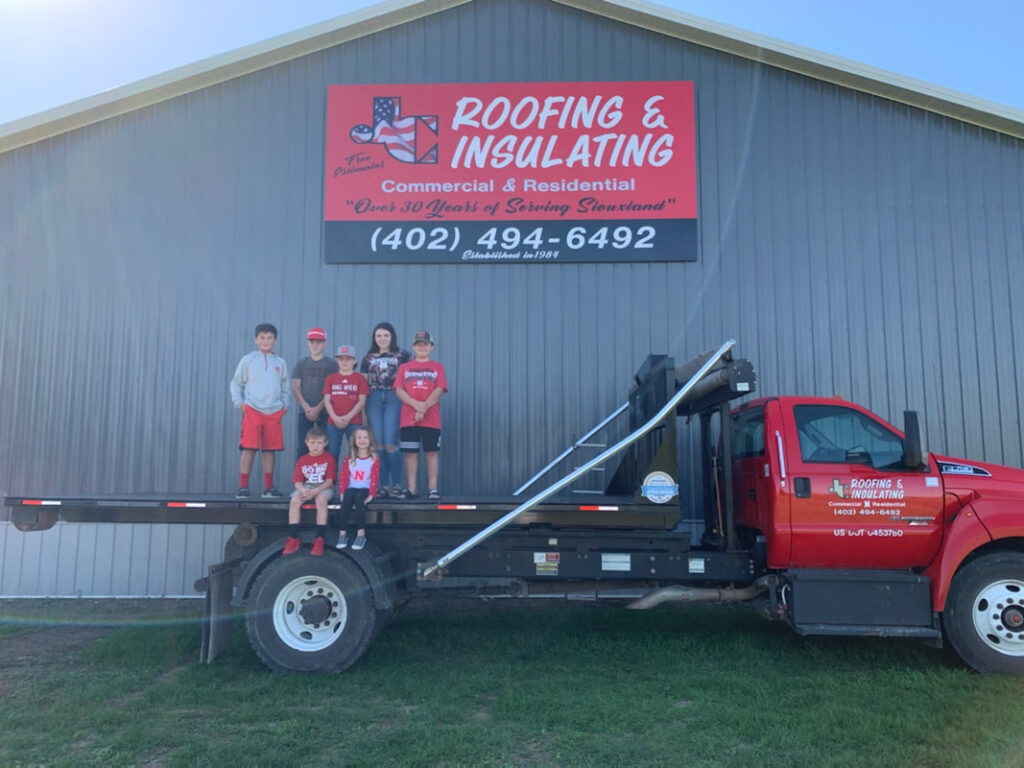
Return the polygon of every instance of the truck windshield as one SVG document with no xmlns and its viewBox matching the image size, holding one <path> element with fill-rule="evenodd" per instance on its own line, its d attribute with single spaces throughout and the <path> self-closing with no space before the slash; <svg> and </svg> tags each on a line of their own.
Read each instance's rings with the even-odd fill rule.
<svg viewBox="0 0 1024 768">
<path fill-rule="evenodd" d="M 840 406 L 794 406 L 794 416 L 799 437 L 801 457 L 804 462 L 817 463 L 859 463 L 882 469 L 903 467 L 903 444 L 899 436 L 858 411 Z"/>
</svg>

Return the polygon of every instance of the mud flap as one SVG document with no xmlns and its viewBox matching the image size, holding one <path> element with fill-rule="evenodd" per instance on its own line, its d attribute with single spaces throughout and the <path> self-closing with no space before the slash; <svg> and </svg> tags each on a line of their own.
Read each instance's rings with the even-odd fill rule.
<svg viewBox="0 0 1024 768">
<path fill-rule="evenodd" d="M 233 563 L 221 563 L 210 567 L 208 577 L 197 582 L 197 587 L 205 586 L 204 611 L 202 625 L 202 642 L 200 654 L 200 663 L 209 664 L 226 648 L 230 640 L 232 622 L 234 614 L 232 605 L 233 589 Z"/>
</svg>

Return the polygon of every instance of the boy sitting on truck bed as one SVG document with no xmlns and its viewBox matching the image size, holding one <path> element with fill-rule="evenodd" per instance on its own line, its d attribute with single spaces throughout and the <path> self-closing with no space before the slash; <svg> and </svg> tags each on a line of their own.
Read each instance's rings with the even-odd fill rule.
<svg viewBox="0 0 1024 768">
<path fill-rule="evenodd" d="M 308 452 L 297 459 L 292 479 L 295 489 L 292 493 L 289 507 L 288 536 L 283 551 L 284 555 L 292 554 L 300 548 L 299 529 L 302 504 L 315 498 L 316 512 L 316 536 L 311 547 L 311 556 L 322 556 L 327 522 L 328 503 L 334 492 L 333 483 L 338 471 L 334 457 L 325 451 L 327 444 L 327 433 L 317 424 L 307 431 L 305 442 Z"/>
<path fill-rule="evenodd" d="M 413 499 L 418 498 L 417 487 L 418 457 L 421 445 L 425 456 L 428 479 L 428 499 L 438 500 L 439 453 L 441 441 L 441 421 L 439 403 L 441 396 L 448 391 L 444 367 L 441 363 L 429 360 L 434 344 L 431 334 L 426 331 L 420 331 L 415 334 L 412 345 L 415 358 L 399 367 L 394 386 L 395 393 L 403 403 L 400 420 L 400 449 L 404 454 L 407 484 L 403 497 Z"/>
<path fill-rule="evenodd" d="M 272 351 L 277 339 L 277 330 L 273 324 L 263 323 L 255 327 L 256 350 L 244 356 L 238 364 L 230 385 L 230 394 L 234 406 L 243 412 L 241 434 L 239 443 L 240 455 L 239 485 L 236 498 L 249 498 L 250 474 L 256 452 L 261 450 L 264 480 L 262 497 L 279 499 L 283 496 L 274 486 L 273 479 L 275 452 L 283 450 L 283 437 L 281 421 L 289 402 L 288 370 L 286 362 Z"/>
</svg>

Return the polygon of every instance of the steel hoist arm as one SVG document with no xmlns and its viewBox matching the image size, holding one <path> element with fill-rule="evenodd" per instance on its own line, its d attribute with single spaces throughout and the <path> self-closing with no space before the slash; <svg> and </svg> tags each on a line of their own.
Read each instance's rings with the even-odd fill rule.
<svg viewBox="0 0 1024 768">
<path fill-rule="evenodd" d="M 420 565 L 419 578 L 426 578 L 436 573 L 469 550 L 490 537 L 514 521 L 518 517 L 574 481 L 582 475 L 616 455 L 649 432 L 674 411 L 677 405 L 737 342 L 733 338 L 721 345 L 690 378 L 686 383 L 648 422 L 569 474 L 549 486 L 501 518 L 433 562 Z"/>
</svg>

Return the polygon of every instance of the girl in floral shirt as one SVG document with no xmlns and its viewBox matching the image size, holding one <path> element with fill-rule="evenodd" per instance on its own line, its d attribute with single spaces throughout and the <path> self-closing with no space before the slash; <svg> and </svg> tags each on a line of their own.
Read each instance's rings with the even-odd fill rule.
<svg viewBox="0 0 1024 768">
<path fill-rule="evenodd" d="M 360 371 L 367 377 L 370 393 L 365 409 L 372 432 L 383 449 L 380 465 L 380 479 L 378 496 L 401 498 L 403 459 L 398 450 L 401 402 L 392 390 L 399 366 L 412 358 L 410 352 L 398 348 L 394 327 L 389 322 L 381 322 L 375 326 L 369 351 L 361 360 Z M 391 485 L 390 493 L 388 489 L 389 478 Z"/>
</svg>

